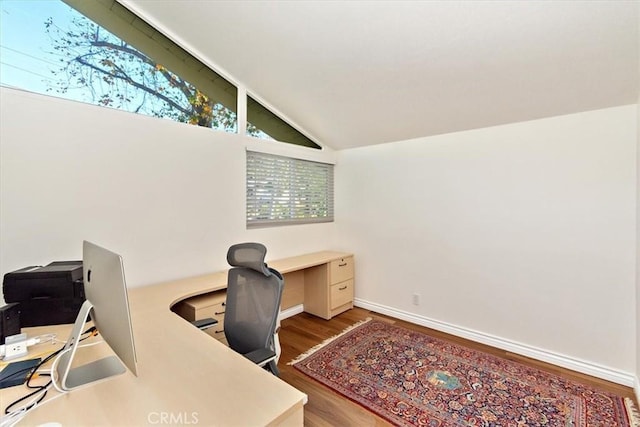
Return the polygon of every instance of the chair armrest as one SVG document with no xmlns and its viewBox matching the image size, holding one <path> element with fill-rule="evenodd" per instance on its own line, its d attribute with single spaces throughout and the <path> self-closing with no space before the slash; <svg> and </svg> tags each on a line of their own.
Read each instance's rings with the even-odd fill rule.
<svg viewBox="0 0 640 427">
<path fill-rule="evenodd" d="M 203 330 L 207 329 L 213 326 L 219 322 L 215 319 L 211 318 L 206 318 L 198 320 L 192 321 L 190 323 L 200 329 Z"/>
<path fill-rule="evenodd" d="M 266 348 L 262 348 L 264 349 L 259 349 L 243 355 L 246 358 L 250 360 L 256 364 L 260 365 L 268 361 L 271 359 L 275 358 L 276 354 L 273 350 Z"/>
</svg>

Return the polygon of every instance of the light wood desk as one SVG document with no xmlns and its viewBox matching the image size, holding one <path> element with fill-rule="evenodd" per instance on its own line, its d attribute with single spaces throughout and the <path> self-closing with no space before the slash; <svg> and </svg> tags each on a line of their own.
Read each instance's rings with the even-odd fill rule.
<svg viewBox="0 0 640 427">
<path fill-rule="evenodd" d="M 51 401 L 32 411 L 22 421 L 22 425 L 35 425 L 48 422 L 58 422 L 64 425 L 160 425 L 174 424 L 212 426 L 230 426 L 303 425 L 303 408 L 308 396 L 257 366 L 210 337 L 169 310 L 172 305 L 186 298 L 226 288 L 227 272 L 216 273 L 149 286 L 129 289 L 129 298 L 138 362 L 138 378 L 129 372 L 58 397 L 54 388 L 49 391 Z M 270 266 L 284 273 L 297 271 L 324 264 L 345 255 L 337 252 L 320 252 L 269 262 Z M 27 388 L 20 386 L 0 391 L 2 409 L 18 396 L 24 395 Z M 47 328 L 41 327 L 26 331 L 31 335 L 45 332 Z M 92 355 L 94 346 L 80 350 Z"/>
</svg>

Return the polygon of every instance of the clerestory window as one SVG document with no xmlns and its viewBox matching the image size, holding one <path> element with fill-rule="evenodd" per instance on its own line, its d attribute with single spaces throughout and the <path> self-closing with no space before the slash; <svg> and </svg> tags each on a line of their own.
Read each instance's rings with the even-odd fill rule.
<svg viewBox="0 0 640 427">
<path fill-rule="evenodd" d="M 247 135 L 263 139 L 273 139 L 279 141 L 311 148 L 316 149 L 321 149 L 321 147 L 309 138 L 283 120 L 250 96 L 247 96 Z"/>
<path fill-rule="evenodd" d="M 66 0 L 62 1 L 4 0 L 0 3 L 1 10 L 0 41 L 0 84 L 30 91 L 177 121 L 233 133 L 238 131 L 237 105 L 239 92 L 234 85 L 115 0 Z M 318 149 L 322 148 L 254 99 L 249 96 L 241 101 L 247 103 L 247 135 Z"/>
<path fill-rule="evenodd" d="M 73 0 L 40 2 L 3 0 L 1 4 L 2 11 L 0 84 L 50 95 L 211 128 L 227 132 L 237 132 L 237 88 L 134 14 L 114 0 Z"/>
</svg>

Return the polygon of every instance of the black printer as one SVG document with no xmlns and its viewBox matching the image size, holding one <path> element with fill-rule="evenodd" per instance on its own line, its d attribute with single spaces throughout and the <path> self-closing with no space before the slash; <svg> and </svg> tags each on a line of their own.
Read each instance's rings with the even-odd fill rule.
<svg viewBox="0 0 640 427">
<path fill-rule="evenodd" d="M 85 298 L 83 282 L 83 270 L 82 261 L 60 261 L 51 263 L 45 266 L 30 266 L 4 275 L 3 284 L 3 295 L 6 303 L 19 303 L 21 327 L 39 326 L 56 324 L 73 323 Z"/>
</svg>

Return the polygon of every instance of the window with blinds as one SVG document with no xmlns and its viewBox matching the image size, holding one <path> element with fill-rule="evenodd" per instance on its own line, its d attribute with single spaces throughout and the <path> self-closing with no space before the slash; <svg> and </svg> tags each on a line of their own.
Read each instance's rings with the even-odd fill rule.
<svg viewBox="0 0 640 427">
<path fill-rule="evenodd" d="M 276 225 L 283 225 L 333 221 L 334 216 L 333 207 L 333 165 L 262 153 L 248 151 L 246 161 L 247 221 L 248 228 Z"/>
</svg>

